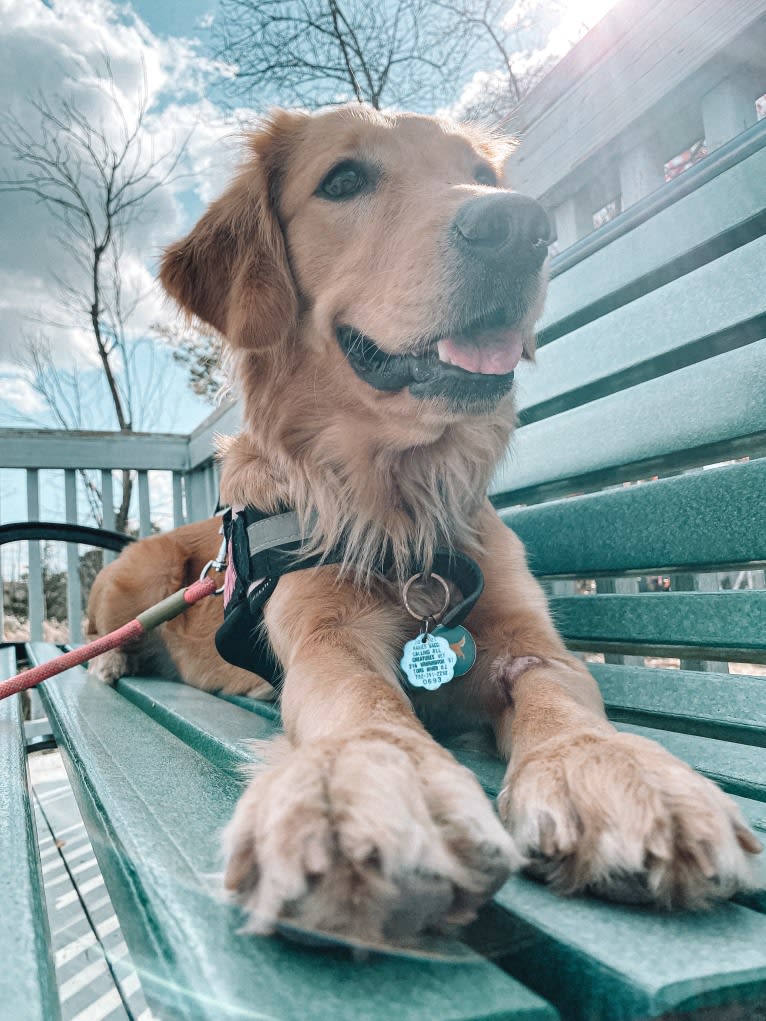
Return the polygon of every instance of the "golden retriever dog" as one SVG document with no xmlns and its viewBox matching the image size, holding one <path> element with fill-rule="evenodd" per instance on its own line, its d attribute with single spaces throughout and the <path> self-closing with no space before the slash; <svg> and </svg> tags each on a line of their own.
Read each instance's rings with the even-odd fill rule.
<svg viewBox="0 0 766 1021">
<path fill-rule="evenodd" d="M 508 143 L 478 130 L 431 118 L 352 106 L 318 114 L 278 111 L 249 139 L 249 155 L 234 181 L 187 236 L 166 251 L 160 272 L 164 287 L 186 312 L 224 335 L 244 412 L 244 429 L 223 448 L 222 494 L 225 501 L 273 513 L 291 507 L 304 523 L 306 548 L 320 551 L 343 545 L 343 560 L 282 576 L 263 613 L 268 637 L 283 670 L 281 705 L 286 737 L 281 754 L 255 772 L 225 833 L 225 884 L 246 910 L 250 931 L 269 932 L 282 923 L 363 939 L 402 938 L 464 922 L 522 864 L 560 890 L 668 906 L 700 906 L 752 885 L 751 855 L 761 849 L 733 802 L 712 783 L 649 740 L 618 732 L 606 719 L 598 688 L 584 664 L 567 652 L 551 620 L 543 593 L 527 568 L 523 546 L 485 499 L 491 474 L 506 451 L 514 424 L 513 373 L 520 359 L 534 357 L 534 327 L 544 299 L 549 225 L 540 205 L 504 186 Z M 419 632 L 403 604 L 402 585 L 416 571 L 428 572 L 435 547 L 446 545 L 474 557 L 484 573 L 485 589 L 466 622 L 479 650 L 473 670 L 432 692 L 407 687 L 398 668 L 404 644 Z M 94 634 L 110 626 L 102 611 L 129 565 L 144 579 L 129 599 L 155 598 L 147 582 L 167 556 L 167 590 L 195 576 L 217 549 L 216 523 L 206 522 L 149 540 L 124 554 L 96 587 L 91 608 Z M 202 687 L 246 691 L 260 687 L 259 679 L 213 658 L 213 631 L 221 610 L 210 603 L 165 629 L 165 644 L 182 675 Z M 435 741 L 419 720 L 429 718 L 492 726 L 499 752 L 509 760 L 497 816 L 473 775 Z M 391 567 L 384 576 L 377 569 L 385 553 Z"/>
</svg>

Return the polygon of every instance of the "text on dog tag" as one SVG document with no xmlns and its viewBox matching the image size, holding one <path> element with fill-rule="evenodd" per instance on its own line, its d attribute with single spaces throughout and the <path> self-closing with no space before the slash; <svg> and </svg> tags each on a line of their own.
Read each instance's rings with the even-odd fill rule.
<svg viewBox="0 0 766 1021">
<path fill-rule="evenodd" d="M 400 665 L 411 686 L 433 691 L 453 679 L 457 656 L 445 638 L 425 633 L 405 643 Z"/>
</svg>

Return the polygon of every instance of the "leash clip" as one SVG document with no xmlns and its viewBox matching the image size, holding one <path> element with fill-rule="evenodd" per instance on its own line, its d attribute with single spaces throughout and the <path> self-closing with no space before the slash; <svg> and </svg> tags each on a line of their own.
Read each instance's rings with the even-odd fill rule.
<svg viewBox="0 0 766 1021">
<path fill-rule="evenodd" d="M 208 562 L 203 568 L 198 581 L 204 580 L 210 571 L 219 573 L 225 570 L 227 557 L 227 546 L 225 536 L 222 541 L 216 557 Z M 224 590 L 224 586 L 220 586 L 213 594 L 217 596 L 223 594 Z"/>
</svg>

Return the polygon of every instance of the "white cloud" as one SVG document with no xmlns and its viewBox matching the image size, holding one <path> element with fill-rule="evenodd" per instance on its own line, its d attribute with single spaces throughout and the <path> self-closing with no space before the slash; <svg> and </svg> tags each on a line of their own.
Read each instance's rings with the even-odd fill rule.
<svg viewBox="0 0 766 1021">
<path fill-rule="evenodd" d="M 16 412 L 23 418 L 33 419 L 44 411 L 44 404 L 40 395 L 34 389 L 29 379 L 24 375 L 5 376 L 0 375 L 0 401 L 7 402 L 8 406 Z"/>
</svg>

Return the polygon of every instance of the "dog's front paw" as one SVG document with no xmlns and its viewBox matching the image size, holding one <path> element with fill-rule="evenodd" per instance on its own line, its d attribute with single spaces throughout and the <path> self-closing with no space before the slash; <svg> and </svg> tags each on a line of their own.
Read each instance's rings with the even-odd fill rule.
<svg viewBox="0 0 766 1021">
<path fill-rule="evenodd" d="M 665 907 L 701 907 L 755 886 L 752 856 L 762 847 L 744 823 L 736 805 L 718 787 L 648 739 L 632 735 L 595 733 L 547 741 L 511 769 L 499 801 L 500 813 L 522 852 L 530 857 L 529 870 L 564 892 L 587 891 L 610 899 L 631 902 L 653 902 Z"/>
<path fill-rule="evenodd" d="M 471 920 L 476 910 L 522 861 L 473 776 L 427 738 L 378 727 L 343 739 L 326 740 L 288 752 L 282 761 L 257 774 L 240 801 L 223 839 L 227 860 L 225 884 L 248 913 L 247 931 L 270 933 L 279 922 L 362 941 L 405 940 L 427 929 L 442 929 Z"/>
</svg>

